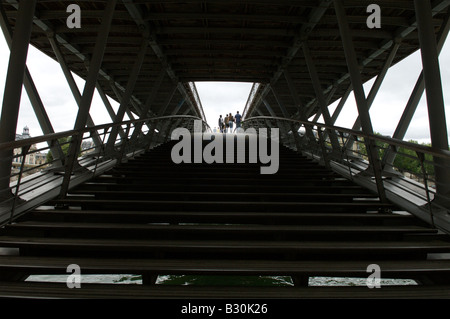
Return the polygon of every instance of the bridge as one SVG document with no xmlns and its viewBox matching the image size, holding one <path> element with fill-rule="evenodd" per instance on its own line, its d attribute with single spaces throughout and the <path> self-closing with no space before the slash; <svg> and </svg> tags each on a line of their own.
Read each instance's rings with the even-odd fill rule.
<svg viewBox="0 0 450 319">
<path fill-rule="evenodd" d="M 221 1 L 123 0 L 73 1 L 1 0 L 0 24 L 10 51 L 0 122 L 0 297 L 69 298 L 450 298 L 450 153 L 439 57 L 449 31 L 450 0 L 357 0 L 268 0 Z M 390 68 L 419 50 L 422 60 L 422 70 L 401 117 L 391 138 L 375 134 L 369 111 Z M 73 129 L 56 133 L 27 64 L 27 55 L 30 44 L 59 63 L 78 107 Z M 212 134 L 195 83 L 204 81 L 252 82 L 253 86 L 243 111 L 242 131 L 235 134 Z M 424 92 L 427 104 L 431 146 L 420 145 L 403 140 Z M 22 91 L 27 94 L 44 135 L 15 141 Z M 142 285 L 101 284 L 78 282 L 80 274 L 138 274 Z M 347 287 L 313 287 L 310 279 L 325 276 L 367 279 L 365 285 Z M 166 275 L 193 275 L 209 279 L 205 285 L 163 285 L 159 278 Z M 353 127 L 335 126 L 350 95 L 355 97 L 358 115 Z M 98 93 L 110 118 L 106 124 L 95 124 L 90 114 L 94 92 Z M 52 154 L 46 163 L 27 168 L 24 159 L 36 152 Z M 65 282 L 37 282 L 28 278 L 41 274 L 70 275 Z M 257 283 L 264 276 L 285 276 L 290 284 L 264 286 Z M 192 146 L 183 163 L 174 163 L 173 152 L 180 144 Z M 415 285 L 377 286 L 383 278 L 413 280 Z M 220 157 L 216 146 L 229 143 L 235 151 Z M 262 167 L 268 167 L 268 158 L 277 165 L 274 173 L 262 174 Z M 85 80 L 83 91 L 78 88 L 74 74 Z M 363 85 L 373 80 L 373 85 L 367 95 Z M 111 105 L 111 99 L 120 105 L 115 111 Z M 206 149 L 214 162 L 205 160 Z M 92 146 L 81 149 L 83 141 Z M 239 275 L 240 284 L 231 281 Z M 226 278 L 219 284 L 214 278 Z"/>
</svg>

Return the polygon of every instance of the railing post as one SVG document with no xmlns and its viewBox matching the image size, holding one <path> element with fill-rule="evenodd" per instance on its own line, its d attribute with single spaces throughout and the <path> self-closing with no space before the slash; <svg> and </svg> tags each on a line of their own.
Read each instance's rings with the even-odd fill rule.
<svg viewBox="0 0 450 319">
<path fill-rule="evenodd" d="M 66 196 L 69 186 L 73 168 L 75 167 L 75 163 L 77 162 L 79 145 L 81 145 L 81 138 L 78 134 L 74 134 L 71 138 L 69 148 L 69 150 L 76 148 L 76 150 L 71 152 L 69 151 L 67 155 L 65 160 L 63 180 L 61 186 L 59 198 L 63 199 Z"/>
<path fill-rule="evenodd" d="M 416 150 L 416 153 L 419 159 L 421 166 L 422 173 L 424 180 L 425 189 L 427 200 L 428 206 L 427 204 L 430 214 L 431 223 L 433 227 L 433 228 L 437 228 L 435 226 L 433 213 L 431 200 L 429 192 L 428 181 L 428 175 L 425 168 L 424 163 L 425 157 L 423 153 L 421 152 L 417 152 Z"/>
<path fill-rule="evenodd" d="M 319 127 L 317 128 L 317 132 L 319 139 L 319 141 L 321 149 L 322 154 L 322 158 L 324 162 L 325 167 L 330 168 L 330 164 L 329 155 L 327 151 L 327 149 L 325 145 L 325 140 L 323 136 L 323 132 L 321 127 Z"/>
<path fill-rule="evenodd" d="M 22 163 L 21 164 L 15 192 L 14 197 L 12 204 L 11 210 L 10 219 L 9 223 L 11 224 L 14 216 L 15 208 L 17 203 L 19 190 L 23 173 L 24 170 L 26 157 L 31 145 L 28 145 L 21 148 Z"/>
<path fill-rule="evenodd" d="M 127 125 L 125 132 L 125 136 L 122 138 L 120 152 L 117 159 L 119 163 L 121 163 L 124 157 L 125 152 L 128 145 L 129 140 L 130 142 L 129 134 L 131 126 L 130 122 L 129 124 L 128 122 Z"/>
<path fill-rule="evenodd" d="M 106 136 L 108 129 L 109 128 L 105 128 L 103 131 L 103 134 L 102 143 L 98 152 L 98 153 L 95 166 L 93 171 L 93 175 L 95 178 L 95 176 L 100 158 L 102 155 L 102 153 L 104 157 L 106 149 L 105 146 L 105 142 Z"/>
<path fill-rule="evenodd" d="M 298 134 L 298 130 L 296 130 L 295 125 L 294 123 L 291 123 L 291 128 L 294 138 L 295 143 L 297 150 L 298 153 L 301 153 L 301 146 Z"/>
</svg>

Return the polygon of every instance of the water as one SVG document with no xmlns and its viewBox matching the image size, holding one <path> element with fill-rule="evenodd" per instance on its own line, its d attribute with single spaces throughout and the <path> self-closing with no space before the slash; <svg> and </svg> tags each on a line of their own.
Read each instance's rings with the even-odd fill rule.
<svg viewBox="0 0 450 319">
<path fill-rule="evenodd" d="M 259 286 L 293 286 L 293 282 L 289 276 L 201 276 L 179 275 L 162 275 L 157 278 L 156 284 L 165 285 L 206 285 L 211 284 L 215 285 L 242 286 L 248 285 Z M 112 275 L 81 275 L 81 283 L 128 284 L 142 284 L 142 279 L 140 275 L 126 274 L 116 274 Z M 309 286 L 367 286 L 367 278 L 320 277 L 310 277 L 309 282 Z M 69 275 L 32 275 L 25 281 L 44 282 L 53 282 L 66 283 Z M 418 285 L 416 281 L 409 279 L 391 279 L 387 278 L 380 280 L 380 286 L 401 285 Z"/>
</svg>

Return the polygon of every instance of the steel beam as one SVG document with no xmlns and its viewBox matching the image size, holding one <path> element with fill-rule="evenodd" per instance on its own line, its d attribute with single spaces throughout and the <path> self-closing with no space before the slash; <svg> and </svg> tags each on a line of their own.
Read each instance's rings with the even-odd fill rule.
<svg viewBox="0 0 450 319">
<path fill-rule="evenodd" d="M 295 36 L 293 43 L 288 49 L 286 54 L 284 56 L 281 64 L 279 65 L 277 70 L 271 79 L 269 84 L 266 85 L 260 95 L 254 103 L 252 102 L 248 110 L 250 115 L 254 112 L 253 108 L 255 108 L 262 103 L 260 99 L 265 97 L 269 92 L 271 86 L 275 85 L 275 84 L 284 73 L 286 77 L 286 73 L 287 68 L 291 62 L 297 54 L 300 49 L 303 42 L 313 30 L 322 18 L 325 13 L 331 4 L 331 0 L 321 0 L 316 7 L 312 9 L 306 23 L 302 24 L 297 36 Z M 244 112 L 243 116 L 246 118 L 247 116 Z"/>
<path fill-rule="evenodd" d="M 111 0 L 106 3 L 104 14 L 99 31 L 93 55 L 90 62 L 88 75 L 85 84 L 79 107 L 79 109 L 74 126 L 74 130 L 78 130 L 83 129 L 86 125 L 87 120 L 98 78 L 104 54 L 117 0 Z M 60 197 L 65 197 L 70 182 L 70 178 L 75 164 L 79 148 L 81 144 L 81 138 L 75 138 L 70 145 L 68 155 L 68 160 L 66 164 L 64 179 L 61 188 Z"/>
<path fill-rule="evenodd" d="M 326 125 L 332 125 L 331 121 L 331 117 L 327 106 L 328 106 L 321 86 L 319 77 L 314 63 L 312 59 L 308 45 L 306 41 L 303 44 L 303 52 L 307 66 L 308 68 L 315 94 Z M 333 151 L 340 151 L 340 146 L 335 132 L 331 130 L 328 130 L 328 135 L 329 135 Z"/>
<path fill-rule="evenodd" d="M 345 55 L 356 101 L 358 111 L 361 121 L 362 131 L 369 135 L 373 134 L 373 129 L 368 108 L 366 97 L 364 91 L 362 79 L 354 46 L 350 33 L 350 29 L 345 10 L 343 5 L 342 0 L 334 0 L 334 4 Z M 371 140 L 365 142 L 366 143 L 369 162 L 374 174 L 378 193 L 382 202 L 386 202 L 386 196 L 382 178 L 381 175 L 382 170 L 378 152 L 375 143 Z"/>
<path fill-rule="evenodd" d="M 388 57 L 385 62 L 373 85 L 372 85 L 371 89 L 367 98 L 367 108 L 370 109 L 381 86 L 384 80 L 388 70 L 390 68 L 400 46 L 400 42 L 397 41 L 390 52 Z M 358 116 L 352 128 L 354 130 L 361 130 L 361 121 L 360 116 Z M 351 149 L 354 143 L 353 137 L 351 136 L 347 142 L 346 148 Z"/>
<path fill-rule="evenodd" d="M 97 83 L 96 87 L 100 97 L 112 121 L 114 120 L 116 115 L 109 100 L 108 100 L 107 96 L 104 92 L 100 85 Z M 120 128 L 118 132 L 122 139 L 123 138 L 125 137 L 125 134 L 122 128 Z"/>
<path fill-rule="evenodd" d="M 140 119 L 144 119 L 148 117 L 148 114 L 152 105 L 163 80 L 166 74 L 166 69 L 165 71 L 164 68 L 160 71 L 160 73 L 154 84 L 150 93 L 148 96 L 145 104 L 140 115 Z M 134 129 L 131 139 L 132 143 L 136 142 L 138 137 L 141 132 L 142 126 L 143 126 L 143 122 L 138 122 L 140 123 L 137 123 Z"/>
<path fill-rule="evenodd" d="M 5 142 L 10 142 L 15 140 L 20 104 L 23 83 L 26 67 L 26 62 L 31 34 L 34 14 L 36 4 L 36 0 L 22 1 L 19 7 L 15 30 L 13 35 L 9 62 L 5 85 L 0 122 L 0 143 Z M 0 151 L 0 198 L 10 198 L 11 196 L 9 189 L 10 178 L 12 163 L 13 150 Z"/>
<path fill-rule="evenodd" d="M 28 68 L 26 66 L 23 83 L 28 96 L 40 126 L 44 134 L 51 134 L 55 132 L 46 111 L 37 89 Z M 7 18 L 3 8 L 0 4 L 0 24 L 7 44 L 10 50 L 11 48 L 13 33 L 7 21 Z M 59 159 L 57 165 L 63 165 L 64 155 L 58 142 L 53 145 L 49 142 L 50 149 L 53 154 L 55 159 Z"/>
<path fill-rule="evenodd" d="M 185 101 L 185 100 L 183 97 L 182 99 L 174 109 L 172 113 L 170 114 L 173 115 L 177 115 L 177 114 L 180 110 Z"/>
<path fill-rule="evenodd" d="M 300 110 L 302 108 L 302 104 L 299 95 L 289 71 L 286 69 L 284 72 L 284 76 L 288 85 L 289 90 L 294 101 L 294 104 L 296 108 Z"/>
<path fill-rule="evenodd" d="M 75 130 L 84 128 L 87 120 L 98 77 L 101 66 L 111 24 L 117 0 L 112 0 L 107 2 L 104 15 L 99 31 L 93 55 L 89 64 L 89 70 L 80 103 L 80 107 L 77 116 L 74 127 Z"/>
<path fill-rule="evenodd" d="M 144 18 L 142 11 L 139 6 L 135 4 L 133 0 L 122 0 L 130 15 L 134 20 L 138 26 L 138 27 L 142 29 L 144 34 L 149 37 L 149 44 L 153 51 L 160 61 L 164 69 L 167 73 L 174 83 L 179 83 L 179 79 L 171 67 L 166 56 L 160 46 L 156 41 L 156 37 L 154 33 L 149 31 L 152 30 L 147 20 L 146 22 Z M 191 107 L 194 113 L 195 114 L 200 117 L 201 115 L 193 105 L 191 100 L 189 99 L 189 95 L 183 85 L 178 84 L 178 89 L 187 102 Z"/>
<path fill-rule="evenodd" d="M 128 109 L 131 98 L 144 60 L 147 52 L 148 44 L 148 40 L 144 38 L 138 53 L 137 58 L 135 62 L 129 77 L 124 94 L 121 101 L 120 105 L 113 122 L 117 124 L 123 121 L 123 118 L 127 109 Z M 112 150 L 114 146 L 119 130 L 118 126 L 113 127 L 107 143 L 107 149 Z"/>
<path fill-rule="evenodd" d="M 342 97 L 333 113 L 331 120 L 333 124 L 334 125 L 342 110 L 347 101 L 348 98 L 353 89 L 352 85 L 351 84 L 345 93 Z"/>
<path fill-rule="evenodd" d="M 328 108 L 329 105 L 331 100 L 335 93 L 337 89 L 337 85 L 336 85 L 332 87 L 332 88 L 328 93 L 328 95 L 326 99 L 326 104 Z M 318 110 L 318 111 L 315 116 L 313 120 L 313 122 L 315 122 L 319 119 L 322 114 L 321 110 Z M 333 126 L 334 124 L 334 122 L 331 116 L 331 122 Z M 311 108 L 312 110 L 312 107 Z M 308 117 L 309 119 L 309 116 Z"/>
<path fill-rule="evenodd" d="M 48 38 L 49 42 L 51 45 L 56 57 L 65 77 L 71 91 L 79 108 L 80 108 L 81 104 L 81 94 L 71 72 L 59 47 L 55 39 L 54 40 L 54 35 L 50 34 Z M 98 148 L 101 146 L 102 142 L 97 132 L 96 131 L 92 138 L 95 146 Z M 95 123 L 89 114 L 88 115 L 86 123 L 88 127 L 95 127 Z"/>
<path fill-rule="evenodd" d="M 159 116 L 163 116 L 167 110 L 168 107 L 172 100 L 174 96 L 177 91 L 177 85 L 174 85 L 173 89 L 172 90 L 168 95 L 166 100 L 163 105 L 160 111 L 159 112 Z"/>
<path fill-rule="evenodd" d="M 282 111 L 283 117 L 288 118 L 290 116 L 285 107 L 281 101 L 279 97 L 277 92 L 276 91 L 272 85 L 270 88 L 273 95 L 281 111 Z"/>
<path fill-rule="evenodd" d="M 446 122 L 445 108 L 437 47 L 432 18 L 432 9 L 429 1 L 418 0 L 414 0 L 415 9 L 417 18 L 423 68 L 423 72 L 425 84 L 428 109 L 431 142 L 433 147 L 447 151 L 449 148 L 448 134 Z M 449 162 L 439 158 L 434 158 L 435 168 L 437 195 L 450 196 L 450 177 Z M 446 200 L 448 205 L 450 200 Z M 437 198 L 438 203 L 440 198 Z"/>
<path fill-rule="evenodd" d="M 425 84 L 423 74 L 423 70 L 418 78 L 414 88 L 392 137 L 396 139 L 403 140 L 419 103 L 422 97 L 425 90 Z M 450 14 L 448 14 L 440 30 L 438 36 L 437 45 L 438 55 L 441 52 L 446 40 L 449 33 L 450 27 Z M 384 169 L 390 169 L 394 162 L 396 156 L 395 153 L 388 149 L 385 153 L 383 160 L 383 165 Z"/>
</svg>

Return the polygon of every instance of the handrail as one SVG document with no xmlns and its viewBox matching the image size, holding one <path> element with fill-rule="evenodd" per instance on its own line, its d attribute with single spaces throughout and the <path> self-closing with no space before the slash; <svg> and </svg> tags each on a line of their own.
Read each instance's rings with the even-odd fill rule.
<svg viewBox="0 0 450 319">
<path fill-rule="evenodd" d="M 417 144 L 393 138 L 386 137 L 373 134 L 369 134 L 359 131 L 337 126 L 328 125 L 321 123 L 305 121 L 295 119 L 279 117 L 263 116 L 257 116 L 245 120 L 241 123 L 244 125 L 244 123 L 256 120 L 274 120 L 287 121 L 295 123 L 299 123 L 305 125 L 311 126 L 315 126 L 326 129 L 339 131 L 350 134 L 370 139 L 381 142 L 384 142 L 395 146 L 408 148 L 414 151 L 416 151 L 429 154 L 430 155 L 443 158 L 450 159 L 450 151 L 438 149 L 433 147 L 422 145 Z"/>
<path fill-rule="evenodd" d="M 99 130 L 126 125 L 149 122 L 150 121 L 156 121 L 168 119 L 177 119 L 190 118 L 194 120 L 200 120 L 210 129 L 209 125 L 205 121 L 198 117 L 189 115 L 170 115 L 168 116 L 161 116 L 148 118 L 144 119 L 123 121 L 124 122 L 116 123 L 102 124 L 92 127 L 87 127 L 82 129 L 76 130 L 70 130 L 56 133 L 52 133 L 43 135 L 36 137 L 31 137 L 26 139 L 8 142 L 0 143 L 0 150 L 8 150 L 34 144 L 44 143 L 48 141 L 62 138 L 77 135 L 81 135 L 95 130 Z"/>
</svg>

